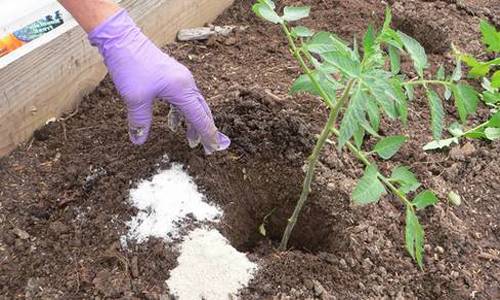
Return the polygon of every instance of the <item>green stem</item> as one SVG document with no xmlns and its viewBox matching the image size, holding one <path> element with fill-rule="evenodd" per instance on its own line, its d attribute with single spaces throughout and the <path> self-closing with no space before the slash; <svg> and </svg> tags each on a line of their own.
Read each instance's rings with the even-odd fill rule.
<svg viewBox="0 0 500 300">
<path fill-rule="evenodd" d="M 404 193 L 403 193 L 394 186 L 390 180 L 379 172 L 377 172 L 377 176 L 391 191 L 395 195 L 408 207 L 412 208 L 413 210 L 413 206 Z M 351 152 L 364 164 L 368 167 L 373 163 L 367 158 L 365 154 L 354 145 L 350 142 L 347 142 L 346 145 Z M 332 132 L 339 137 L 340 133 L 336 128 L 332 128 Z"/>
<path fill-rule="evenodd" d="M 290 32 L 286 24 L 281 24 L 282 29 L 286 35 L 288 40 L 289 45 L 293 55 L 299 63 L 304 72 L 310 79 L 313 84 L 320 95 L 325 101 L 329 108 L 333 109 L 334 105 L 331 98 L 325 91 L 321 86 L 314 76 L 311 70 L 307 65 L 302 57 L 300 53 L 300 49 L 296 45 Z"/>
<path fill-rule="evenodd" d="M 470 133 L 481 129 L 489 124 L 490 120 L 487 120 L 487 121 L 473 128 L 466 131 L 461 135 L 464 136 Z"/>
<path fill-rule="evenodd" d="M 342 96 L 330 111 L 328 119 L 320 135 L 311 155 L 308 159 L 308 164 L 306 173 L 301 194 L 293 213 L 288 222 L 283 235 L 279 248 L 280 251 L 285 251 L 287 248 L 289 239 L 294 228 L 297 222 L 298 218 L 311 190 L 311 185 L 316 165 L 322 150 L 329 137 L 331 134 L 331 128 L 334 128 L 340 108 L 346 103 L 349 98 L 350 92 L 354 84 L 354 80 L 350 80 Z M 310 78 L 313 82 L 317 79 L 314 78 Z"/>
<path fill-rule="evenodd" d="M 334 125 L 335 119 L 334 111 L 330 112 L 328 120 L 317 142 L 311 155 L 308 160 L 308 164 L 306 173 L 301 194 L 293 213 L 288 222 L 281 241 L 279 248 L 280 251 L 286 251 L 289 239 L 292 232 L 295 226 L 301 211 L 307 199 L 311 189 L 311 183 L 314 175 L 314 171 L 322 149 L 330 135 L 330 128 Z"/>
</svg>

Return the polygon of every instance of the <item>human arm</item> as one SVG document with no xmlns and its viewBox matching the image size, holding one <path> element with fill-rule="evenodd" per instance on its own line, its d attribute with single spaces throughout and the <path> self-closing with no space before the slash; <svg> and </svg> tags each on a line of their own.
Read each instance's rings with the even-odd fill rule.
<svg viewBox="0 0 500 300">
<path fill-rule="evenodd" d="M 152 113 L 153 103 L 155 99 L 167 102 L 171 105 L 171 112 L 169 116 L 169 127 L 175 127 L 182 117 L 186 120 L 187 130 L 186 136 L 192 148 L 201 142 L 207 155 L 219 150 L 224 150 L 229 147 L 230 140 L 216 129 L 211 112 L 205 100 L 198 89 L 191 73 L 188 69 L 173 58 L 164 53 L 145 36 L 128 15 L 126 11 L 111 1 L 103 0 L 60 0 L 61 4 L 71 13 L 88 34 L 90 42 L 98 48 L 117 88 L 124 99 L 128 109 L 129 129 L 131 141 L 136 144 L 143 144 L 147 139 L 152 122 Z"/>
<path fill-rule="evenodd" d="M 83 1 L 79 0 L 59 0 L 62 6 L 72 14 L 72 15 L 83 29 L 88 33 L 105 21 L 114 14 L 118 12 L 120 9 L 119 5 L 111 1 L 107 0 L 87 0 Z"/>
</svg>

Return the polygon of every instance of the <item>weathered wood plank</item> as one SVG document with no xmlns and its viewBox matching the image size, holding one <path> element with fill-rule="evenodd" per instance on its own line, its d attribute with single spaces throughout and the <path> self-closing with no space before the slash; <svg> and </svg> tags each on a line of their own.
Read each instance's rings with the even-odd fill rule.
<svg viewBox="0 0 500 300">
<path fill-rule="evenodd" d="M 86 35 L 80 28 L 76 27 L 64 33 L 51 42 L 36 49 L 0 69 L 0 156 L 6 155 L 17 146 L 27 140 L 33 132 L 51 118 L 60 116 L 64 112 L 72 109 L 82 98 L 86 94 L 95 88 L 106 74 L 106 70 L 97 51 L 89 45 Z M 157 44 L 161 45 L 174 40 L 178 30 L 189 27 L 200 26 L 215 19 L 234 0 L 124 0 L 121 4 L 128 8 L 131 15 L 147 35 Z"/>
<path fill-rule="evenodd" d="M 184 41 L 205 40 L 212 36 L 220 35 L 223 36 L 227 36 L 234 30 L 235 26 L 215 26 L 211 27 L 200 27 L 184 29 L 180 30 L 177 35 L 177 41 Z"/>
</svg>

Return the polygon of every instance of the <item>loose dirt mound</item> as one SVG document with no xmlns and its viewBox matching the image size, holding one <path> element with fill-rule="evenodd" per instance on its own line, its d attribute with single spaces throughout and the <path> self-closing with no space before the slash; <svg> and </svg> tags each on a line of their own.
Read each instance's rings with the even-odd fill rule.
<svg viewBox="0 0 500 300">
<path fill-rule="evenodd" d="M 382 172 L 399 163 L 410 166 L 426 186 L 437 190 L 443 197 L 450 189 L 459 192 L 465 200 L 461 207 L 450 207 L 444 202 L 420 215 L 427 233 L 425 270 L 420 272 L 405 252 L 402 237 L 404 219 L 402 207 L 389 196 L 378 204 L 366 207 L 353 207 L 348 197 L 361 173 L 361 166 L 347 154 L 328 149 L 323 154 L 311 197 L 294 232 L 289 253 L 277 253 L 274 249 L 301 189 L 303 163 L 325 118 L 324 107 L 310 96 L 288 97 L 288 87 L 300 71 L 291 59 L 278 29 L 257 20 L 249 11 L 252 1 L 238 1 L 217 20 L 216 24 L 248 26 L 230 37 L 201 43 L 170 45 L 167 50 L 192 70 L 213 109 L 217 125 L 233 139 L 233 145 L 228 152 L 205 157 L 200 149 L 190 150 L 181 134 L 171 134 L 166 128 L 167 107 L 157 105 L 151 139 L 144 147 L 134 147 L 129 143 L 126 128 L 126 112 L 109 79 L 83 101 L 77 114 L 66 122 L 51 123 L 36 133 L 34 140 L 0 161 L 0 296 L 7 298 L 82 298 L 101 297 L 157 299 L 169 293 L 165 282 L 176 263 L 175 244 L 156 240 L 124 250 L 120 248 L 119 239 L 127 230 L 125 224 L 135 213 L 127 202 L 129 189 L 141 179 L 153 175 L 158 167 L 169 167 L 162 156 L 167 153 L 171 161 L 183 163 L 211 200 L 220 205 L 226 212 L 219 228 L 240 251 L 247 251 L 262 268 L 242 295 L 243 299 L 261 299 L 272 296 L 288 296 L 293 299 L 334 296 L 338 299 L 387 298 L 493 299 L 498 297 L 500 274 L 499 261 L 500 235 L 498 223 L 500 188 L 499 143 L 471 142 L 443 152 L 425 153 L 420 149 L 430 138 L 425 100 L 417 99 L 412 105 L 409 129 L 401 129 L 398 124 L 387 123 L 387 134 L 403 131 L 412 137 L 391 164 L 383 164 Z M 451 41 L 468 51 L 479 54 L 478 31 L 479 18 L 459 5 L 475 10 L 479 1 L 457 5 L 452 1 L 393 1 L 397 27 L 415 35 L 432 52 L 431 61 L 453 68 L 445 46 Z M 385 7 L 378 1 L 331 1 L 312 0 L 299 2 L 313 6 L 313 16 L 304 23 L 317 30 L 331 30 L 351 41 L 353 33 L 359 37 L 369 21 L 380 24 Z M 266 225 L 268 236 L 263 238 L 256 230 L 270 212 Z M 484 1 L 484 7 L 494 12 L 496 1 Z M 445 27 L 439 27 L 440 18 L 446 21 Z M 281 0 L 281 5 L 299 3 Z M 484 109 L 476 119 L 485 117 Z M 455 113 L 449 104 L 448 113 Z"/>
</svg>

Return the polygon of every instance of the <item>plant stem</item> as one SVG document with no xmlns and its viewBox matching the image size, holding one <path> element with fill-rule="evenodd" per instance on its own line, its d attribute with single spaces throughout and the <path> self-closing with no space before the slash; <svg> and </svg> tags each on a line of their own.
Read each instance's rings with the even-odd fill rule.
<svg viewBox="0 0 500 300">
<path fill-rule="evenodd" d="M 311 185 L 316 165 L 322 150 L 331 133 L 331 129 L 334 128 L 340 108 L 346 103 L 349 98 L 350 92 L 354 84 L 354 80 L 350 80 L 342 96 L 329 113 L 328 119 L 320 135 L 311 155 L 308 159 L 308 164 L 306 173 L 301 194 L 293 213 L 290 219 L 288 219 L 288 223 L 284 232 L 279 248 L 280 251 L 285 251 L 287 248 L 288 242 L 292 232 L 296 224 L 301 211 L 306 201 L 311 190 Z M 314 77 L 310 79 L 314 82 L 316 80 Z"/>
<path fill-rule="evenodd" d="M 477 126 L 466 131 L 461 135 L 464 136 L 470 133 L 478 130 L 481 129 L 489 124 L 490 120 L 487 120 L 487 121 Z"/>
<path fill-rule="evenodd" d="M 379 172 L 377 172 L 377 176 L 391 191 L 395 195 L 408 207 L 412 208 L 413 210 L 413 206 L 404 193 L 399 190 L 392 184 L 390 180 Z M 368 167 L 372 164 L 363 152 L 350 142 L 347 142 L 346 145 L 353 154 L 364 164 Z M 339 132 L 336 128 L 332 128 L 332 132 L 337 136 L 339 136 Z"/>
<path fill-rule="evenodd" d="M 300 49 L 296 45 L 290 32 L 286 24 L 281 24 L 282 29 L 287 37 L 289 45 L 293 55 L 299 63 L 304 72 L 310 79 L 316 89 L 329 107 L 332 110 L 334 106 L 333 101 L 329 95 L 325 91 L 321 86 L 314 76 L 312 72 L 305 62 L 300 53 Z"/>
<path fill-rule="evenodd" d="M 284 232 L 279 248 L 280 251 L 285 251 L 287 247 L 290 236 L 295 226 L 301 211 L 307 199 L 311 189 L 311 183 L 314 175 L 314 171 L 322 149 L 330 135 L 330 129 L 333 125 L 335 121 L 335 114 L 331 111 L 327 122 L 317 142 L 311 155 L 308 160 L 308 164 L 306 174 L 303 185 L 302 191 L 293 213 L 290 219 L 288 219 L 288 223 Z"/>
</svg>

